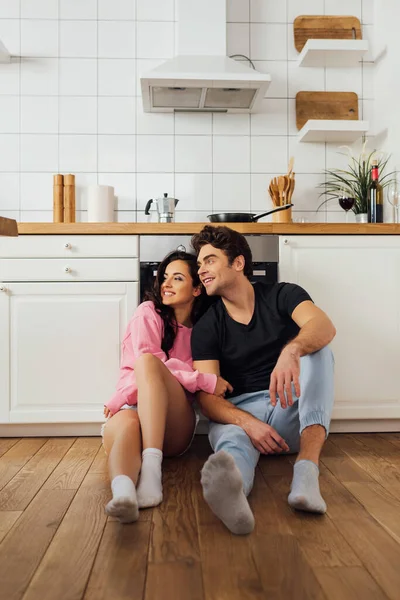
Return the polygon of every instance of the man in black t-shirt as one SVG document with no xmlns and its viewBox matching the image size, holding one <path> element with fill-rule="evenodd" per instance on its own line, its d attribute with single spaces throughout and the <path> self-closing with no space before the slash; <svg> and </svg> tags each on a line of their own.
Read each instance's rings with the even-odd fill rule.
<svg viewBox="0 0 400 600">
<path fill-rule="evenodd" d="M 328 433 L 333 403 L 333 357 L 328 345 L 335 335 L 335 328 L 325 313 L 315 306 L 307 292 L 298 285 L 287 283 L 269 284 L 251 283 L 252 269 L 251 251 L 244 236 L 226 227 L 207 226 L 191 240 L 198 257 L 200 278 L 208 294 L 219 298 L 195 326 L 192 333 L 192 352 L 195 370 L 221 375 L 230 385 L 226 399 L 202 392 L 197 395 L 201 410 L 210 420 L 209 439 L 214 452 L 203 466 L 201 480 L 205 499 L 213 511 L 234 534 L 247 534 L 254 528 L 254 518 L 247 499 L 253 484 L 255 468 L 260 454 L 299 453 L 294 468 L 294 474 L 288 501 L 293 508 L 323 514 L 327 508 L 319 489 L 319 456 Z"/>
</svg>

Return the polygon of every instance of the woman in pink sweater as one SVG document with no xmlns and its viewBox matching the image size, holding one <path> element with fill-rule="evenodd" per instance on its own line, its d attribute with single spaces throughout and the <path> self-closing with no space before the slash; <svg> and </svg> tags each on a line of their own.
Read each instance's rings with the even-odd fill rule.
<svg viewBox="0 0 400 600">
<path fill-rule="evenodd" d="M 153 291 L 137 309 L 129 323 L 123 340 L 120 374 L 117 390 L 103 410 L 107 421 L 102 431 L 105 449 L 109 457 L 109 468 L 113 498 L 106 506 L 107 514 L 119 518 L 121 522 L 132 522 L 138 519 L 138 509 L 158 505 L 162 500 L 161 466 L 163 455 L 174 456 L 180 455 L 190 446 L 196 428 L 196 416 L 193 406 L 194 392 L 201 390 L 223 396 L 231 387 L 225 380 L 212 374 L 203 374 L 193 370 L 190 344 L 191 328 L 208 307 L 209 301 L 198 277 L 196 256 L 178 251 L 167 256 L 159 267 Z M 140 471 L 140 482 L 135 489 Z"/>
</svg>

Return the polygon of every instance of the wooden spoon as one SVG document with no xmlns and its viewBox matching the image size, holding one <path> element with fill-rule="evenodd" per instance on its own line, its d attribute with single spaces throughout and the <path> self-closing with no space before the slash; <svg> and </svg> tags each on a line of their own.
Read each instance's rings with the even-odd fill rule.
<svg viewBox="0 0 400 600">
<path fill-rule="evenodd" d="M 288 168 L 288 172 L 287 174 L 290 179 L 293 169 L 294 165 L 294 157 L 291 157 L 289 163 Z"/>
</svg>

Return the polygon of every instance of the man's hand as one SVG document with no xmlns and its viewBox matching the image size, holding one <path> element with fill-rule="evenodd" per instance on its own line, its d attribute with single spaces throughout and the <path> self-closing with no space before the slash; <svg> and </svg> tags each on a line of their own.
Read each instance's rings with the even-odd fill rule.
<svg viewBox="0 0 400 600">
<path fill-rule="evenodd" d="M 253 445 L 261 454 L 275 454 L 289 451 L 289 447 L 283 438 L 278 434 L 274 428 L 255 418 L 249 421 L 243 428 L 250 438 Z"/>
<path fill-rule="evenodd" d="M 227 391 L 232 392 L 233 388 L 230 383 L 225 380 L 221 377 L 217 375 L 217 379 L 216 386 L 214 391 L 214 395 L 221 396 L 223 397 Z"/>
<path fill-rule="evenodd" d="M 271 375 L 269 392 L 272 406 L 276 406 L 277 402 L 276 394 L 278 394 L 282 408 L 287 408 L 285 392 L 287 396 L 288 405 L 293 406 L 292 383 L 294 384 L 296 396 L 300 398 L 300 385 L 299 381 L 300 369 L 300 353 L 297 347 L 290 344 L 283 349 L 274 369 Z"/>
</svg>

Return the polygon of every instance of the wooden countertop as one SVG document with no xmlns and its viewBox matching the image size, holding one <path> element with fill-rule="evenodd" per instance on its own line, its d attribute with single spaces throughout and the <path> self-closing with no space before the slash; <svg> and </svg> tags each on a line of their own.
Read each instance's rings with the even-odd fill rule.
<svg viewBox="0 0 400 600">
<path fill-rule="evenodd" d="M 187 235 L 199 232 L 207 223 L 115 223 L 85 223 L 70 224 L 38 223 L 18 223 L 18 232 L 22 235 L 60 235 L 64 234 L 77 235 L 87 234 L 92 235 L 106 234 L 115 235 L 172 235 L 176 234 Z M 268 223 L 230 223 L 226 225 L 243 234 L 307 235 L 400 235 L 400 224 L 344 224 L 334 223 L 330 224 L 310 223 L 292 223 L 288 224 Z"/>
</svg>

